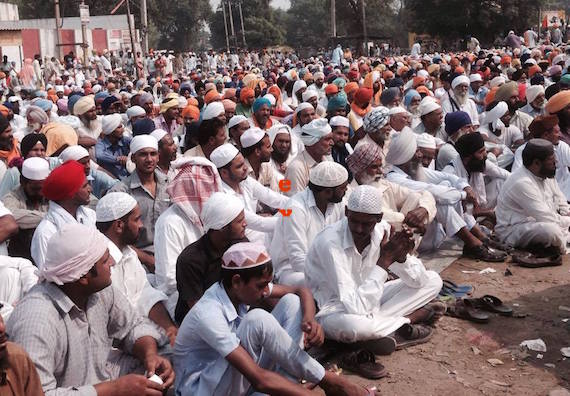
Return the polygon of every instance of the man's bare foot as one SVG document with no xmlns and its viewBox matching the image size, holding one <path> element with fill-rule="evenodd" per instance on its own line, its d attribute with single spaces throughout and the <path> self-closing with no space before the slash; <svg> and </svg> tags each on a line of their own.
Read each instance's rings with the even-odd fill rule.
<svg viewBox="0 0 570 396">
<path fill-rule="evenodd" d="M 376 391 L 372 391 L 365 388 L 352 382 L 345 377 L 329 372 L 325 372 L 325 376 L 319 385 L 325 392 L 326 396 L 361 396 L 380 395 L 380 393 Z"/>
</svg>

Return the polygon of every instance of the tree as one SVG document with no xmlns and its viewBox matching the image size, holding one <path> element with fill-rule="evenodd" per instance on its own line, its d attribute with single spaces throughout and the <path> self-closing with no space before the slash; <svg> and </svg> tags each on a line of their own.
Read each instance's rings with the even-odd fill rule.
<svg viewBox="0 0 570 396">
<path fill-rule="evenodd" d="M 288 44 L 296 47 L 300 46 L 303 47 L 320 46 L 326 43 L 326 39 L 330 36 L 330 24 L 329 20 L 330 0 L 292 0 L 290 9 L 286 13 L 286 40 Z"/>
</svg>

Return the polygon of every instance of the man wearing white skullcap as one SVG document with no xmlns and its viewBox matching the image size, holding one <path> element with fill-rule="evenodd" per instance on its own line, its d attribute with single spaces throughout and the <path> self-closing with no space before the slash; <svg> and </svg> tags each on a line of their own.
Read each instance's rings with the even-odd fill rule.
<svg viewBox="0 0 570 396">
<path fill-rule="evenodd" d="M 282 216 L 278 221 L 269 250 L 275 267 L 276 278 L 280 284 L 295 286 L 303 286 L 305 282 L 305 258 L 308 250 L 316 235 L 328 225 L 335 223 L 344 216 L 344 205 L 342 201 L 347 188 L 348 174 L 346 168 L 336 162 L 325 161 L 318 164 L 310 170 L 310 177 L 309 186 L 302 191 L 292 196 L 285 206 L 290 212 L 288 217 Z"/>
<path fill-rule="evenodd" d="M 298 192 L 303 190 L 308 184 L 309 180 L 309 171 L 319 163 L 325 160 L 330 160 L 330 156 L 334 143 L 332 129 L 325 118 L 313 119 L 310 123 L 303 125 L 302 129 L 301 140 L 305 146 L 305 150 L 299 154 L 289 165 L 286 172 L 285 178 L 290 181 L 290 190 L 285 194 L 291 196 Z"/>
<path fill-rule="evenodd" d="M 422 155 L 422 159 L 421 161 L 423 166 L 430 169 L 435 169 L 436 148 L 436 140 L 432 135 L 425 133 L 416 136 L 417 148 L 421 151 Z"/>
<path fill-rule="evenodd" d="M 489 90 L 484 84 L 482 76 L 478 73 L 474 73 L 469 76 L 469 82 L 470 80 L 469 89 L 469 98 L 472 99 L 477 106 L 477 110 L 479 114 L 483 113 L 485 110 L 485 105 L 484 100 Z"/>
<path fill-rule="evenodd" d="M 226 125 L 225 111 L 223 103 L 219 101 L 215 101 L 208 104 L 203 112 L 202 116 L 202 120 L 209 120 L 215 118 L 219 119 L 221 121 Z"/>
<path fill-rule="evenodd" d="M 172 181 L 178 171 L 172 167 L 172 162 L 176 160 L 178 147 L 175 141 L 171 135 L 165 131 L 158 128 L 149 135 L 153 136 L 158 142 L 159 159 L 157 165 L 157 170 L 161 172 L 167 176 L 168 181 Z"/>
<path fill-rule="evenodd" d="M 240 115 L 234 115 L 229 121 L 228 126 L 228 130 L 230 138 L 230 143 L 235 145 L 238 149 L 241 148 L 240 137 L 246 130 L 250 128 L 250 124 L 246 116 Z"/>
<path fill-rule="evenodd" d="M 385 178 L 390 181 L 401 185 L 415 191 L 427 191 L 432 194 L 436 202 L 437 211 L 436 220 L 430 223 L 419 247 L 420 251 L 430 251 L 438 248 L 447 237 L 456 236 L 464 242 L 463 255 L 472 258 L 492 262 L 502 262 L 506 256 L 503 252 L 489 249 L 492 242 L 482 231 L 478 226 L 473 216 L 463 211 L 463 204 L 475 204 L 477 200 L 473 190 L 467 181 L 455 175 L 423 167 L 421 162 L 422 154 L 417 148 L 416 136 L 413 132 L 404 131 L 393 140 L 386 159 L 392 166 Z"/>
<path fill-rule="evenodd" d="M 389 123 L 393 131 L 397 132 L 401 132 L 404 127 L 411 127 L 411 122 L 412 118 L 410 113 L 407 110 L 400 106 L 396 106 L 389 110 Z"/>
<path fill-rule="evenodd" d="M 135 251 L 129 245 L 135 244 L 142 226 L 140 218 L 140 210 L 135 199 L 126 193 L 118 192 L 110 192 L 98 201 L 96 210 L 97 220 L 96 226 L 109 240 L 108 245 L 109 253 L 116 263 L 111 268 L 111 277 L 113 285 L 121 291 L 138 314 L 148 318 L 163 328 L 173 345 L 177 330 L 165 307 L 167 296 L 151 286 L 147 279 L 145 271 L 139 260 Z"/>
<path fill-rule="evenodd" d="M 347 343 L 368 340 L 378 340 L 389 335 L 393 336 L 392 344 L 388 347 L 385 342 L 377 345 L 384 345 L 384 350 L 372 352 L 389 354 L 397 347 L 402 348 L 427 341 L 434 330 L 425 324 L 432 324 L 442 316 L 441 303 L 430 304 L 426 309 L 421 309 L 436 297 L 442 285 L 440 276 L 432 271 L 427 271 L 419 259 L 409 254 L 414 248 L 412 231 L 406 228 L 390 236 L 390 225 L 382 219 L 382 192 L 377 188 L 363 184 L 351 191 L 345 211 L 346 217 L 325 229 L 316 236 L 307 254 L 305 265 L 306 279 L 320 310 L 316 317 L 328 338 Z M 388 281 L 388 269 L 400 278 L 394 281 Z"/>
<path fill-rule="evenodd" d="M 234 243 L 247 240 L 245 236 L 246 229 L 245 210 L 243 203 L 238 197 L 221 192 L 214 192 L 204 204 L 200 213 L 200 218 L 203 225 L 203 232 L 198 240 L 193 241 L 182 250 L 175 264 L 175 277 L 174 282 L 178 297 L 175 312 L 175 318 L 178 323 L 182 323 L 187 313 L 202 296 L 211 285 L 219 281 L 222 263 L 221 258 L 223 253 Z"/>
<path fill-rule="evenodd" d="M 307 90 L 303 92 L 302 96 L 303 102 L 309 103 L 310 104 L 314 107 L 316 114 L 320 117 L 324 117 L 326 114 L 326 108 L 320 105 L 318 101 L 319 101 L 318 92 L 314 91 L 316 90 L 307 89 Z"/>
<path fill-rule="evenodd" d="M 246 165 L 248 169 L 248 175 L 258 181 L 258 182 L 276 192 L 280 192 L 278 184 L 278 180 L 270 163 L 269 163 L 273 149 L 269 136 L 265 131 L 257 127 L 253 127 L 245 131 L 240 139 L 241 147 L 241 152 L 245 159 Z"/>
<path fill-rule="evenodd" d="M 300 347 L 321 346 L 324 340 L 323 330 L 314 319 L 315 306 L 310 292 L 305 288 L 296 288 L 272 283 L 273 269 L 271 258 L 262 246 L 248 242 L 233 244 L 222 256 L 221 281 L 214 283 L 194 306 L 181 325 L 174 352 L 173 360 L 177 376 L 176 393 L 187 395 L 245 395 L 252 389 L 265 394 L 303 394 L 307 391 L 292 378 L 303 378 L 321 387 L 325 392 L 354 395 L 367 393 L 365 389 L 353 384 L 344 378 L 327 371 Z M 250 305 L 259 306 L 268 296 L 279 301 L 271 313 L 261 309 L 248 310 Z M 194 351 L 204 351 L 197 355 Z M 278 366 L 280 371 L 273 371 Z"/>
<path fill-rule="evenodd" d="M 157 348 L 165 342 L 164 337 L 149 320 L 137 313 L 123 294 L 111 282 L 111 267 L 113 263 L 105 236 L 95 229 L 78 223 L 64 224 L 51 239 L 44 266 L 39 271 L 41 283 L 28 292 L 17 304 L 7 325 L 12 339 L 26 349 L 36 364 L 44 392 L 52 394 L 69 392 L 72 387 L 79 393 L 96 394 L 97 390 L 141 387 L 145 391 L 161 391 L 169 387 L 174 381 L 174 375 L 169 361 L 158 355 Z M 124 375 L 146 371 L 148 376 L 157 373 L 165 384 L 160 385 L 139 375 Z M 114 358 L 110 357 L 114 340 L 120 347 Z M 30 326 L 30 317 L 38 322 Z M 57 367 L 67 367 L 63 371 Z"/>
<path fill-rule="evenodd" d="M 423 98 L 418 107 L 418 111 L 420 116 L 420 123 L 412 130 L 417 134 L 427 133 L 435 137 L 438 146 L 443 144 L 447 139 L 447 135 L 445 131 L 443 120 L 444 115 L 441 106 L 437 103 L 433 97 L 427 96 Z"/>
<path fill-rule="evenodd" d="M 140 261 L 154 272 L 154 248 L 153 244 L 155 224 L 158 218 L 170 205 L 170 200 L 166 190 L 168 181 L 167 176 L 157 169 L 158 157 L 158 141 L 151 135 L 138 135 L 133 138 L 130 145 L 131 159 L 135 165 L 135 171 L 113 187 L 111 191 L 123 192 L 131 195 L 137 200 L 141 213 L 141 219 L 144 226 L 135 246 Z"/>
<path fill-rule="evenodd" d="M 315 109 L 311 104 L 307 103 L 300 103 L 298 107 L 295 110 L 295 115 L 297 123 L 298 124 L 294 125 L 291 131 L 292 140 L 291 144 L 292 150 L 291 155 L 295 157 L 304 150 L 304 145 L 301 139 L 302 131 L 302 127 L 307 124 L 318 118 Z"/>
<path fill-rule="evenodd" d="M 534 118 L 540 115 L 542 115 L 546 113 L 545 107 L 546 103 L 545 96 L 545 88 L 541 85 L 533 85 L 527 88 L 526 93 L 527 104 L 519 110 L 529 115 Z"/>
<path fill-rule="evenodd" d="M 452 88 L 449 95 L 449 98 L 442 102 L 442 109 L 444 117 L 448 112 L 463 111 L 469 114 L 473 125 L 479 125 L 479 119 L 477 106 L 473 100 L 469 98 L 469 94 L 470 78 L 464 75 L 461 75 L 454 78 L 451 84 Z"/>
<path fill-rule="evenodd" d="M 136 105 L 127 109 L 126 113 L 129 121 L 130 125 L 134 124 L 134 122 L 141 118 L 144 118 L 146 114 L 145 110 L 141 107 L 137 105 Z"/>
<path fill-rule="evenodd" d="M 22 165 L 22 169 L 20 177 L 20 185 L 4 196 L 2 200 L 6 208 L 11 211 L 19 228 L 19 233 L 10 238 L 9 251 L 10 256 L 21 257 L 31 260 L 30 246 L 33 234 L 36 228 L 45 216 L 48 210 L 48 202 L 43 196 L 41 191 L 43 183 L 50 173 L 49 164 L 46 159 L 38 157 L 32 157 L 25 160 Z"/>
<path fill-rule="evenodd" d="M 331 151 L 331 155 L 334 161 L 335 162 L 340 164 L 346 168 L 346 158 L 352 151 L 352 147 L 348 144 L 350 128 L 348 118 L 341 116 L 334 116 L 328 121 L 332 129 L 333 139 L 333 146 Z"/>
<path fill-rule="evenodd" d="M 246 220 L 248 224 L 246 235 L 250 241 L 254 241 L 268 245 L 270 241 L 266 241 L 273 230 L 277 221 L 277 217 L 271 217 L 261 216 L 257 214 L 257 206 L 259 201 L 270 208 L 277 209 L 284 208 L 287 198 L 263 185 L 253 178 L 248 176 L 248 169 L 245 162 L 244 156 L 233 146 L 229 144 L 224 144 L 212 152 L 211 159 L 218 169 L 222 181 L 223 191 L 229 194 L 237 196 L 242 199 L 245 209 Z"/>
<path fill-rule="evenodd" d="M 102 122 L 103 132 L 103 137 L 96 142 L 95 151 L 98 164 L 117 178 L 121 179 L 129 175 L 126 167 L 127 159 L 130 149 L 131 138 L 124 135 L 124 127 L 122 124 L 122 118 L 120 114 L 112 114 L 103 116 Z"/>
<path fill-rule="evenodd" d="M 326 109 L 328 104 L 328 100 L 326 94 L 325 89 L 327 85 L 325 82 L 325 77 L 323 72 L 317 72 L 313 74 L 314 79 L 314 83 L 309 86 L 307 89 L 316 91 L 318 94 L 318 101 L 319 105 Z"/>
<path fill-rule="evenodd" d="M 293 142 L 295 141 L 299 141 L 299 139 L 291 133 L 291 128 L 284 124 L 280 124 L 276 123 L 273 127 L 269 129 L 268 133 L 273 150 L 271 154 L 271 158 L 270 163 L 273 169 L 277 179 L 279 181 L 284 179 L 288 164 L 294 159 L 293 148 L 296 147 Z"/>
</svg>

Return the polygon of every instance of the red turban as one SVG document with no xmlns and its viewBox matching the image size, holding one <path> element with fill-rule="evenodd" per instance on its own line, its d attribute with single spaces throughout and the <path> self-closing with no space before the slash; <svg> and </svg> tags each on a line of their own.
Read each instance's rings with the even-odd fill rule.
<svg viewBox="0 0 570 396">
<path fill-rule="evenodd" d="M 79 190 L 85 182 L 86 178 L 84 168 L 79 162 L 72 160 L 66 162 L 62 165 L 54 169 L 46 179 L 43 184 L 42 191 L 43 196 L 48 200 L 57 201 L 67 199 L 71 199 Z"/>
<path fill-rule="evenodd" d="M 251 99 L 255 97 L 255 91 L 247 86 L 240 91 L 240 100 L 243 104 L 244 103 L 249 99 L 251 98 Z"/>
<path fill-rule="evenodd" d="M 373 90 L 368 88 L 359 88 L 356 93 L 354 97 L 354 101 L 359 105 L 363 105 L 368 103 L 371 101 L 373 94 Z"/>
</svg>

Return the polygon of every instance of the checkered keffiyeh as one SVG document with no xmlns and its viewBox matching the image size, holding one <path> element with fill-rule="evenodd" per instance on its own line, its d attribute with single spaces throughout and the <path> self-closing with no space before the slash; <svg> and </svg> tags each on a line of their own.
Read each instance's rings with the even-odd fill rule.
<svg viewBox="0 0 570 396">
<path fill-rule="evenodd" d="M 382 157 L 382 152 L 379 146 L 375 144 L 362 144 L 355 149 L 353 153 L 346 158 L 346 162 L 348 167 L 353 175 L 357 175 L 364 171 L 368 166 Z"/>
<path fill-rule="evenodd" d="M 176 164 L 180 171 L 167 187 L 167 191 L 173 203 L 177 205 L 185 214 L 192 223 L 201 226 L 200 214 L 205 203 L 214 192 L 222 191 L 221 179 L 214 164 L 205 159 L 199 158 L 194 158 L 190 159 L 184 159 L 182 163 Z"/>
<path fill-rule="evenodd" d="M 378 133 L 382 127 L 383 127 L 388 123 L 389 119 L 389 109 L 385 107 L 382 106 L 374 108 L 364 116 L 363 121 L 363 125 L 365 132 L 369 134 L 374 133 Z"/>
</svg>

